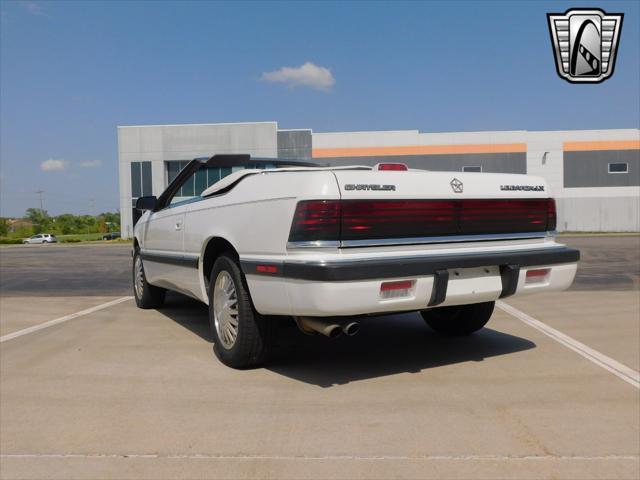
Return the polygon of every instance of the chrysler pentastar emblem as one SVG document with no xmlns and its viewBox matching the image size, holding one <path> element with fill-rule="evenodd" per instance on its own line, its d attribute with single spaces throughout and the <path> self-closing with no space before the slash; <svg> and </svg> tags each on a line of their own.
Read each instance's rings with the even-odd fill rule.
<svg viewBox="0 0 640 480">
<path fill-rule="evenodd" d="M 450 183 L 451 186 L 454 193 L 462 193 L 463 191 L 463 183 L 459 180 L 457 178 L 453 178 Z"/>
<path fill-rule="evenodd" d="M 599 9 L 570 9 L 563 14 L 557 13 L 547 14 L 553 49 L 556 61 L 556 70 L 560 77 L 572 83 L 598 83 L 604 81 L 613 74 L 622 23 L 624 15 L 620 13 L 608 14 Z"/>
</svg>

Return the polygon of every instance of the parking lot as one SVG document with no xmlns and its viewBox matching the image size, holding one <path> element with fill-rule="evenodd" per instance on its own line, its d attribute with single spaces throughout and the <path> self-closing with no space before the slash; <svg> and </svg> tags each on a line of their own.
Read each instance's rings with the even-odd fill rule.
<svg viewBox="0 0 640 480">
<path fill-rule="evenodd" d="M 441 338 L 428 329 L 417 313 L 380 317 L 363 321 L 358 336 L 331 340 L 303 335 L 291 325 L 283 323 L 277 357 L 267 367 L 239 372 L 225 367 L 213 357 L 206 306 L 178 295 L 171 295 L 162 310 L 139 311 L 130 297 L 130 245 L 23 246 L 0 248 L 0 478 L 361 478 L 640 478 L 640 394 L 637 377 L 640 366 L 640 236 L 564 237 L 564 241 L 583 250 L 576 284 L 567 292 L 506 299 L 483 331 L 463 339 Z"/>
</svg>

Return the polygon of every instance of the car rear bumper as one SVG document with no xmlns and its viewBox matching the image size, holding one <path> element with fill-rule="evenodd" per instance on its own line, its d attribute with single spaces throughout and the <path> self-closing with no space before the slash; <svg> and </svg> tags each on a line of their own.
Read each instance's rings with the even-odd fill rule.
<svg viewBox="0 0 640 480">
<path fill-rule="evenodd" d="M 518 294 L 567 289 L 574 279 L 580 254 L 578 250 L 562 246 L 557 247 L 495 252 L 416 255 L 411 256 L 337 260 L 277 261 L 241 260 L 241 266 L 246 276 L 255 306 L 260 313 L 317 316 L 355 315 L 383 312 L 418 310 L 439 306 L 475 303 L 494 300 Z M 403 297 L 384 298 L 381 293 L 381 283 L 411 279 L 412 286 Z M 540 281 L 528 283 L 527 271 L 534 269 L 549 269 L 549 273 Z"/>
</svg>

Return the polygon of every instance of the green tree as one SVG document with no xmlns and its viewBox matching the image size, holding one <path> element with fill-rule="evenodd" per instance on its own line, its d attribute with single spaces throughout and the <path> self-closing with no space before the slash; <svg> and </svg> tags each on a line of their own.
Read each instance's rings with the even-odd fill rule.
<svg viewBox="0 0 640 480">
<path fill-rule="evenodd" d="M 35 233 L 40 233 L 49 227 L 51 223 L 51 219 L 48 214 L 46 210 L 43 210 L 35 208 L 29 208 L 26 212 L 25 218 L 33 223 L 33 228 Z"/>
<path fill-rule="evenodd" d="M 71 214 L 62 214 L 55 217 L 55 223 L 56 227 L 55 229 L 58 233 L 63 234 L 70 234 L 75 233 L 75 221 L 76 217 Z"/>
<path fill-rule="evenodd" d="M 4 218 L 0 218 L 0 236 L 6 236 L 9 232 L 9 226 L 8 219 Z"/>
</svg>

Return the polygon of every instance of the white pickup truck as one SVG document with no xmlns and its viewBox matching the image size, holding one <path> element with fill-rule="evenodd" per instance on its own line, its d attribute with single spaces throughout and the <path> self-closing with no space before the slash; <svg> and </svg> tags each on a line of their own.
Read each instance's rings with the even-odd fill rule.
<svg viewBox="0 0 640 480">
<path fill-rule="evenodd" d="M 525 175 L 426 171 L 409 169 L 404 164 L 390 163 L 373 166 L 315 167 L 296 161 L 251 159 L 248 155 L 219 155 L 191 161 L 159 197 L 140 197 L 135 206 L 144 212 L 135 228 L 133 246 L 133 291 L 139 308 L 161 307 L 167 289 L 180 292 L 208 304 L 215 355 L 229 367 L 243 368 L 265 362 L 273 346 L 275 323 L 272 316 L 293 317 L 302 331 L 330 336 L 355 334 L 358 329 L 357 316 L 398 312 L 419 311 L 430 328 L 447 335 L 466 335 L 482 328 L 490 318 L 497 298 L 569 288 L 575 275 L 580 252 L 555 242 L 556 207 L 544 179 Z M 208 187 L 203 182 L 208 172 L 223 167 L 235 171 Z"/>
</svg>

